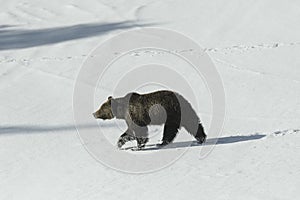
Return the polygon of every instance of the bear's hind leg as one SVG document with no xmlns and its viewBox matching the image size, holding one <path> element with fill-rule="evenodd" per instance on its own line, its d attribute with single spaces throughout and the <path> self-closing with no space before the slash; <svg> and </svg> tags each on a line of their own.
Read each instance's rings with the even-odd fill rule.
<svg viewBox="0 0 300 200">
<path fill-rule="evenodd" d="M 206 135 L 203 128 L 202 124 L 199 124 L 198 127 L 197 132 L 195 136 L 195 137 L 199 144 L 201 144 L 205 142 L 207 136 Z"/>
<path fill-rule="evenodd" d="M 134 140 L 136 139 L 133 134 L 128 128 L 126 131 L 126 132 L 121 135 L 118 140 L 117 144 L 118 148 L 121 148 L 125 143 L 129 141 Z"/>
</svg>

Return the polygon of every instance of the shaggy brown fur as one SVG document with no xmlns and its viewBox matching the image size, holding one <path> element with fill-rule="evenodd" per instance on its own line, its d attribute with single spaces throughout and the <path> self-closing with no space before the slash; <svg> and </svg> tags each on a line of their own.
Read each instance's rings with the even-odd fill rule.
<svg viewBox="0 0 300 200">
<path fill-rule="evenodd" d="M 95 118 L 106 119 L 111 119 L 115 117 L 118 119 L 125 119 L 128 126 L 128 128 L 120 137 L 118 141 L 118 147 L 120 148 L 128 141 L 133 140 L 137 140 L 138 148 L 143 148 L 148 141 L 148 130 L 147 125 L 157 125 L 164 124 L 164 129 L 162 143 L 158 146 L 163 146 L 172 142 L 178 132 L 179 128 L 183 127 L 196 138 L 199 143 L 203 143 L 207 137 L 196 113 L 189 102 L 179 94 L 171 91 L 164 90 L 162 91 L 158 91 L 146 94 L 130 93 L 124 97 L 116 98 L 109 97 L 107 101 L 93 114 Z"/>
</svg>

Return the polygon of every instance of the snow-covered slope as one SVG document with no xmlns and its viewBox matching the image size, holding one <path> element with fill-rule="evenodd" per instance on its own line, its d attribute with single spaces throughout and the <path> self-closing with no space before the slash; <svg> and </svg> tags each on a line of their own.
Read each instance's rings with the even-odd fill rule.
<svg viewBox="0 0 300 200">
<path fill-rule="evenodd" d="M 300 182 L 299 158 L 300 110 L 300 21 L 300 4 L 297 0 L 285 1 L 242 1 L 236 0 L 228 2 L 217 0 L 159 1 L 91 0 L 81 1 L 73 0 L 31 1 L 11 0 L 1 2 L 0 11 L 0 144 L 0 199 L 162 199 L 201 199 L 297 199 Z M 204 159 L 199 159 L 199 146 L 193 146 L 178 160 L 172 165 L 157 172 L 139 175 L 122 173 L 104 166 L 98 162 L 86 151 L 77 135 L 73 118 L 72 99 L 74 84 L 82 63 L 95 45 L 124 30 L 130 30 L 141 26 L 168 28 L 182 33 L 192 38 L 202 46 L 211 57 L 221 76 L 226 94 L 226 120 L 221 137 L 211 154 Z M 186 148 L 185 143 L 175 139 L 176 147 L 161 151 L 175 151 L 179 148 Z M 206 118 L 210 115 L 205 108 L 199 111 L 199 115 L 203 117 L 204 126 L 208 126 Z M 120 134 L 112 131 L 114 141 Z M 211 139 L 208 135 L 208 146 Z"/>
</svg>

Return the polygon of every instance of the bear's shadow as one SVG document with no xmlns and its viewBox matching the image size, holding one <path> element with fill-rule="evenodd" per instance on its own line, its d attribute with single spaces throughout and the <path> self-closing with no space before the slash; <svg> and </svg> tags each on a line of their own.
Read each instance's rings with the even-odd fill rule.
<svg viewBox="0 0 300 200">
<path fill-rule="evenodd" d="M 257 140 L 261 139 L 267 135 L 259 134 L 255 134 L 257 135 L 241 136 L 232 136 L 217 138 L 211 138 L 207 139 L 205 143 L 201 144 L 200 144 L 195 141 L 188 141 L 178 142 L 174 142 L 164 147 L 160 148 L 159 148 L 155 146 L 157 145 L 153 144 L 146 145 L 145 149 L 142 149 L 142 151 L 156 150 L 163 149 L 185 148 L 190 147 L 204 146 L 213 145 L 221 145 L 235 143 L 250 141 Z"/>
</svg>

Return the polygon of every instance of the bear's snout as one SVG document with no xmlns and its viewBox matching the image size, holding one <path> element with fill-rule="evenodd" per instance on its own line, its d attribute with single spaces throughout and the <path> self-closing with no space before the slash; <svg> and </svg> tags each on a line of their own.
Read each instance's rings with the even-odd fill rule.
<svg viewBox="0 0 300 200">
<path fill-rule="evenodd" d="M 95 113 L 97 112 L 91 114 L 95 117 L 94 118 L 98 119 L 97 118 L 97 114 Z"/>
<path fill-rule="evenodd" d="M 96 112 L 91 114 L 95 117 L 93 118 L 100 119 L 104 119 L 102 120 L 111 119 L 115 116 L 113 116 L 112 113 L 99 113 L 99 111 Z"/>
</svg>

